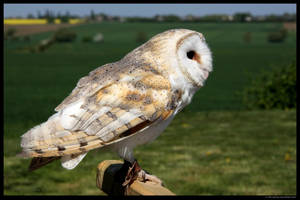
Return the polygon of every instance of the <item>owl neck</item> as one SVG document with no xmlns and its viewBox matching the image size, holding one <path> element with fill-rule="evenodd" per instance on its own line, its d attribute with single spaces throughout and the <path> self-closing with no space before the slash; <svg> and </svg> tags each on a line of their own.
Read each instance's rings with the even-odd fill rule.
<svg viewBox="0 0 300 200">
<path fill-rule="evenodd" d="M 194 85 L 190 82 L 185 79 L 184 77 L 180 76 L 174 76 L 170 75 L 169 78 L 173 91 L 179 90 L 181 94 L 181 97 L 178 103 L 178 107 L 177 110 L 179 111 L 189 104 L 191 101 L 195 93 L 199 88 Z"/>
</svg>

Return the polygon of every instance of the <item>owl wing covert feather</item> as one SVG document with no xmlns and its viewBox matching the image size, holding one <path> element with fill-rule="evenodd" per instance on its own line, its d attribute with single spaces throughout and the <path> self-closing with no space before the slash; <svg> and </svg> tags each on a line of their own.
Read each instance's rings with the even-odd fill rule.
<svg viewBox="0 0 300 200">
<path fill-rule="evenodd" d="M 179 92 L 172 92 L 169 81 L 159 74 L 146 70 L 137 70 L 129 75 L 126 73 L 121 73 L 117 74 L 117 79 L 113 81 L 107 80 L 101 82 L 106 83 L 99 86 L 92 81 L 95 76 L 95 72 L 91 72 L 89 76 L 80 80 L 70 96 L 60 104 L 56 110 L 61 110 L 56 117 L 60 124 L 56 126 L 56 130 L 46 136 L 41 133 L 40 139 L 29 142 L 23 142 L 23 156 L 28 157 L 47 157 L 73 155 L 75 156 L 86 152 L 93 149 L 117 142 L 126 138 L 140 130 L 151 125 L 155 121 L 160 120 L 164 120 L 170 116 L 175 108 L 179 96 Z M 76 94 L 84 94 L 79 96 Z"/>
<path fill-rule="evenodd" d="M 119 68 L 115 66 L 120 66 L 116 63 L 110 63 L 108 64 L 107 64 L 97 68 L 89 73 L 88 75 L 83 77 L 78 81 L 76 86 L 68 97 L 63 100 L 55 109 L 55 111 L 59 111 L 63 109 L 69 105 L 70 104 L 76 101 L 82 97 L 89 96 L 96 92 L 106 85 L 110 84 L 115 81 L 118 77 L 118 74 L 122 72 L 125 69 L 129 67 L 127 66 L 122 67 L 124 68 Z"/>
</svg>

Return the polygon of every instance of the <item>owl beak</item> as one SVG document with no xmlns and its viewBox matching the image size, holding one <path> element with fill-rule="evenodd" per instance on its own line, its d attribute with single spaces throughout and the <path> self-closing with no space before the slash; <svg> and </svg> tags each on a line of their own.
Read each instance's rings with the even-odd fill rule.
<svg viewBox="0 0 300 200">
<path fill-rule="evenodd" d="M 209 76 L 209 72 L 204 70 L 204 79 L 206 80 L 208 77 Z"/>
<path fill-rule="evenodd" d="M 206 69 L 202 69 L 203 73 L 203 77 L 205 81 L 208 77 L 209 75 L 209 73 L 210 71 Z"/>
</svg>

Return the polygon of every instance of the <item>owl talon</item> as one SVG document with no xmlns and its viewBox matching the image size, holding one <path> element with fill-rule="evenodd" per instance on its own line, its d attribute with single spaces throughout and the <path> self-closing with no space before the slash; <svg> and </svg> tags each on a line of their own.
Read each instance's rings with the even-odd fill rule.
<svg viewBox="0 0 300 200">
<path fill-rule="evenodd" d="M 139 165 L 136 160 L 135 160 L 131 167 L 129 167 L 127 174 L 125 178 L 125 180 L 122 185 L 123 186 L 131 185 L 138 177 L 139 172 L 141 171 L 141 167 Z"/>
<path fill-rule="evenodd" d="M 126 186 L 130 185 L 136 180 L 143 182 L 147 182 L 148 181 L 152 182 L 156 184 L 163 185 L 162 181 L 160 179 L 153 175 L 147 174 L 144 170 L 143 171 L 136 160 L 132 165 L 133 166 L 129 167 L 127 174 L 125 178 L 125 180 L 122 185 L 125 187 Z"/>
<path fill-rule="evenodd" d="M 149 181 L 153 183 L 158 184 L 162 186 L 163 186 L 163 182 L 157 177 L 154 175 L 147 174 L 144 170 L 141 170 L 138 174 L 138 180 L 142 182 L 146 182 Z"/>
</svg>

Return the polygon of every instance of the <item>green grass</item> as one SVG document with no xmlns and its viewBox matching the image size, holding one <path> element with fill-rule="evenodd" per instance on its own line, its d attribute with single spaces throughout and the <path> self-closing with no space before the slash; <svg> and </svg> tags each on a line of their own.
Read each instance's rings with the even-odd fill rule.
<svg viewBox="0 0 300 200">
<path fill-rule="evenodd" d="M 191 104 L 180 113 L 162 135 L 153 143 L 136 149 L 135 154 L 142 167 L 161 178 L 169 189 L 178 194 L 219 195 L 262 195 L 296 195 L 296 111 L 245 111 L 240 98 L 236 94 L 249 84 L 248 78 L 258 75 L 262 69 L 267 70 L 274 66 L 289 63 L 296 58 L 296 32 L 290 32 L 286 41 L 278 44 L 267 43 L 267 33 L 278 29 L 282 25 L 275 23 L 245 24 L 184 23 L 180 24 L 166 23 L 103 23 L 99 24 L 86 24 L 71 28 L 79 35 L 76 42 L 68 44 L 55 44 L 43 53 L 31 53 L 26 50 L 28 46 L 37 44 L 41 40 L 51 36 L 52 32 L 38 34 L 33 36 L 31 42 L 15 41 L 4 41 L 4 194 L 34 195 L 45 194 L 64 194 L 99 195 L 104 194 L 95 187 L 96 165 L 104 159 L 119 159 L 114 153 L 92 150 L 76 169 L 69 171 L 63 169 L 58 161 L 31 173 L 26 172 L 30 161 L 15 157 L 20 150 L 20 136 L 29 129 L 46 120 L 54 112 L 54 108 L 71 92 L 79 78 L 87 74 L 96 67 L 118 60 L 138 45 L 135 40 L 137 32 L 144 31 L 149 38 L 165 30 L 172 28 L 189 28 L 203 33 L 213 53 L 214 63 L 214 71 L 210 76 L 205 87 L 196 94 Z M 93 43 L 82 43 L 80 38 L 98 33 L 104 34 L 104 42 L 99 44 Z M 248 44 L 243 41 L 244 32 L 252 32 L 252 41 Z"/>
<path fill-rule="evenodd" d="M 135 149 L 135 155 L 142 167 L 161 178 L 169 189 L 179 195 L 296 195 L 296 111 L 290 111 L 210 111 L 208 112 L 180 113 L 162 135 L 152 143 Z M 91 151 L 75 169 L 70 171 L 63 169 L 58 161 L 31 173 L 26 170 L 30 161 L 15 157 L 20 150 L 17 137 L 6 137 L 4 147 L 4 193 L 22 195 L 54 194 L 71 195 L 99 195 L 104 194 L 95 187 L 96 167 L 99 162 L 108 159 L 120 159 L 114 154 L 97 150 Z M 5 132 L 13 131 L 22 127 L 8 124 L 5 128 Z M 290 159 L 285 159 L 286 154 L 290 156 Z"/>
</svg>

